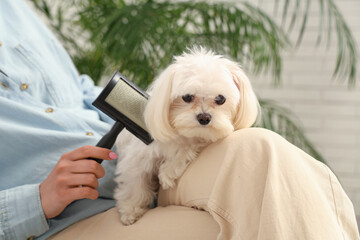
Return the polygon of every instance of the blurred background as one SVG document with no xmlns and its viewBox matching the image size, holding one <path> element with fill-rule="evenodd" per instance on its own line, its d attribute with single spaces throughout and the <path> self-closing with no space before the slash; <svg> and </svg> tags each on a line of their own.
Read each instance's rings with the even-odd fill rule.
<svg viewBox="0 0 360 240">
<path fill-rule="evenodd" d="M 136 0 L 130 1 L 114 0 L 33 0 L 28 3 L 38 12 L 55 33 L 70 53 L 80 73 L 87 73 L 99 86 L 104 84 L 117 69 L 144 89 L 172 60 L 172 56 L 181 54 L 188 46 L 202 45 L 238 61 L 249 75 L 262 106 L 262 118 L 258 125 L 277 132 L 302 149 L 329 166 L 336 174 L 354 205 L 356 213 L 360 217 L 360 88 L 359 83 L 360 1 L 356 0 L 298 0 L 178 1 Z"/>
</svg>

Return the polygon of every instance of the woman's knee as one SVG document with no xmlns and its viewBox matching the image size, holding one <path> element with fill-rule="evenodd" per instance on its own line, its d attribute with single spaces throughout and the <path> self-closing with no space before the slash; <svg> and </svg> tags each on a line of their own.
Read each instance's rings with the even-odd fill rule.
<svg viewBox="0 0 360 240">
<path fill-rule="evenodd" d="M 235 131 L 230 135 L 227 137 L 229 141 L 233 141 L 237 142 L 242 141 L 258 143 L 261 141 L 262 142 L 271 142 L 280 140 L 283 141 L 283 137 L 282 137 L 278 134 L 270 130 L 263 128 L 258 128 L 252 127 L 254 128 L 246 128 Z"/>
<path fill-rule="evenodd" d="M 214 148 L 221 152 L 225 155 L 226 153 L 239 155 L 243 155 L 243 153 L 252 153 L 252 155 L 256 155 L 258 153 L 262 153 L 263 151 L 270 152 L 274 151 L 281 146 L 289 147 L 293 147 L 293 145 L 283 138 L 283 137 L 276 133 L 267 129 L 261 128 L 246 128 L 235 131 L 231 134 L 222 140 L 218 142 L 214 143 L 209 146 L 209 150 L 210 149 Z"/>
</svg>

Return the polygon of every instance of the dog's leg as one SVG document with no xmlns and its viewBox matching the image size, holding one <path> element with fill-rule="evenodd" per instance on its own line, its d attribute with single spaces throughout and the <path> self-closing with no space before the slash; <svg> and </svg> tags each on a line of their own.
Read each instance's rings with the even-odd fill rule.
<svg viewBox="0 0 360 240">
<path fill-rule="evenodd" d="M 147 173 L 143 173 L 139 175 L 125 173 L 123 176 L 125 178 L 119 177 L 115 180 L 120 180 L 119 185 L 115 191 L 116 206 L 120 214 L 120 220 L 124 225 L 128 225 L 132 224 L 138 220 L 148 210 L 148 206 L 152 203 L 154 199 L 155 193 L 152 189 L 152 186 L 149 186 L 147 181 L 150 181 L 145 179 L 151 178 Z"/>
<path fill-rule="evenodd" d="M 179 178 L 184 172 L 186 168 L 192 160 L 196 158 L 197 154 L 196 150 L 190 149 L 186 149 L 183 151 L 179 151 L 171 157 L 166 158 L 166 160 L 160 165 L 158 178 L 159 178 L 160 185 L 161 185 L 163 189 L 173 188 L 175 185 L 175 180 Z"/>
<path fill-rule="evenodd" d="M 116 201 L 116 206 L 120 214 L 120 219 L 123 224 L 128 225 L 132 224 L 138 220 L 148 209 L 148 206 L 153 202 L 158 183 L 154 178 L 154 165 L 155 160 L 144 149 L 143 151 L 134 151 L 131 153 L 127 152 L 124 158 L 119 161 L 116 172 L 118 176 L 115 179 L 118 185 L 115 191 L 114 197 Z"/>
</svg>

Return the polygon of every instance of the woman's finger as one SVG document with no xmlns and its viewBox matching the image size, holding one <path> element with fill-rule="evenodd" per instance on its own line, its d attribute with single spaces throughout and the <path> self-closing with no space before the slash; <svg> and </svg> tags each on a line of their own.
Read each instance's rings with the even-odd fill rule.
<svg viewBox="0 0 360 240">
<path fill-rule="evenodd" d="M 73 174 L 71 175 L 71 179 L 69 179 L 68 186 L 71 188 L 76 188 L 80 186 L 85 187 L 89 187 L 95 189 L 98 187 L 98 180 L 94 174 L 88 173 L 86 174 Z"/>
<path fill-rule="evenodd" d="M 88 145 L 76 149 L 63 155 L 62 158 L 65 158 L 70 160 L 75 161 L 82 159 L 91 158 L 95 158 L 99 159 L 108 160 L 116 159 L 117 155 L 109 149 L 97 147 L 95 146 Z"/>
<path fill-rule="evenodd" d="M 91 199 L 93 200 L 98 198 L 99 194 L 97 190 L 87 186 L 81 186 L 83 187 L 78 187 L 69 189 L 67 198 L 69 199 L 69 202 L 71 202 L 75 200 L 84 199 L 84 198 Z"/>
<path fill-rule="evenodd" d="M 105 173 L 103 166 L 94 161 L 90 161 L 86 159 L 82 159 L 84 160 L 79 160 L 75 162 L 73 162 L 73 164 L 70 171 L 71 171 L 71 173 L 77 174 L 90 173 L 95 175 L 97 177 L 95 178 L 100 178 L 104 177 Z"/>
</svg>

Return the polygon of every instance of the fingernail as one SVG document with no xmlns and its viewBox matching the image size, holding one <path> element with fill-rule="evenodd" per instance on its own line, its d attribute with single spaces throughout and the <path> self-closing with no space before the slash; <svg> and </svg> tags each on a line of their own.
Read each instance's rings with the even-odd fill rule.
<svg viewBox="0 0 360 240">
<path fill-rule="evenodd" d="M 115 152 L 110 152 L 109 157 L 112 159 L 117 159 L 118 158 L 117 154 L 113 153 Z"/>
</svg>

